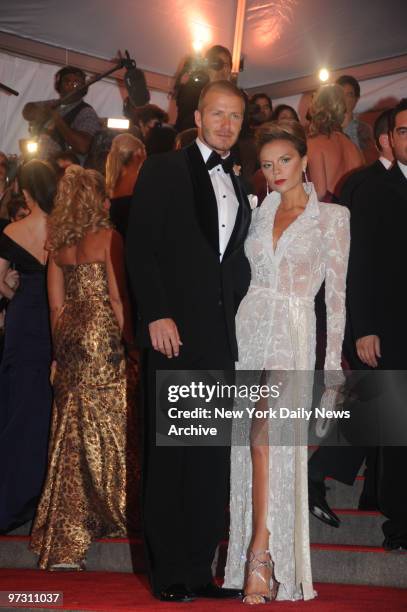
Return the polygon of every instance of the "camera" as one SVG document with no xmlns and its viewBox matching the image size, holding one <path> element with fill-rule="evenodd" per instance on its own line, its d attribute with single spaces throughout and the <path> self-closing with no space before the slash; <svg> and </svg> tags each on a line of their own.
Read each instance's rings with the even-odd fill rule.
<svg viewBox="0 0 407 612">
<path fill-rule="evenodd" d="M 190 56 L 187 60 L 184 67 L 184 72 L 189 74 L 188 83 L 204 85 L 209 81 L 208 69 L 209 70 L 219 71 L 223 69 L 225 65 L 225 61 L 220 57 L 213 60 L 212 61 L 200 55 L 193 56 Z"/>
</svg>

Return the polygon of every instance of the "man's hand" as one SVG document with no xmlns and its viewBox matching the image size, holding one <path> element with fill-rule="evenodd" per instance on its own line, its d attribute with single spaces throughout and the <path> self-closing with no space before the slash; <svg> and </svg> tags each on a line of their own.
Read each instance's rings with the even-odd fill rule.
<svg viewBox="0 0 407 612">
<path fill-rule="evenodd" d="M 357 354 L 360 360 L 367 365 L 371 367 L 376 368 L 378 364 L 377 358 L 381 357 L 380 346 L 380 338 L 376 335 L 370 335 L 359 338 L 356 342 L 356 348 Z"/>
<path fill-rule="evenodd" d="M 179 348 L 182 344 L 177 327 L 173 319 L 167 318 L 154 321 L 149 324 L 149 332 L 153 348 L 170 358 L 179 356 Z"/>
<path fill-rule="evenodd" d="M 18 288 L 19 282 L 19 274 L 16 270 L 10 269 L 9 268 L 5 276 L 5 281 L 10 288 L 14 291 Z"/>
</svg>

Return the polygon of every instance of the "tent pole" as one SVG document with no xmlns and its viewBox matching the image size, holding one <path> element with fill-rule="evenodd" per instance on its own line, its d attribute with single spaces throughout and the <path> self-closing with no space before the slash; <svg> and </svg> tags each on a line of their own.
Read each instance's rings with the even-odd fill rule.
<svg viewBox="0 0 407 612">
<path fill-rule="evenodd" d="M 237 6 L 234 39 L 233 47 L 232 60 L 232 73 L 237 77 L 239 71 L 241 55 L 242 44 L 244 27 L 245 20 L 246 4 L 246 0 L 237 0 Z"/>
</svg>

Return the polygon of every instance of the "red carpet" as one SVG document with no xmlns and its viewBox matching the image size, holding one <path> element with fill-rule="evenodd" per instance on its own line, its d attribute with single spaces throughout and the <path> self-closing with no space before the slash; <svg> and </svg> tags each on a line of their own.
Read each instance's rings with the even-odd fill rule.
<svg viewBox="0 0 407 612">
<path fill-rule="evenodd" d="M 48 606 L 54 610 L 75 610 L 101 612 L 136 612 L 161 610 L 190 612 L 229 612 L 233 610 L 248 610 L 239 602 L 230 600 L 220 603 L 213 600 L 197 600 L 190 604 L 166 604 L 158 602 L 150 593 L 146 577 L 142 575 L 103 572 L 53 573 L 36 570 L 12 569 L 1 569 L 0 574 L 0 591 L 8 590 L 41 591 L 62 591 L 64 595 L 64 605 L 58 608 Z M 317 584 L 318 598 L 308 602 L 279 602 L 271 604 L 273 609 L 290 612 L 294 611 L 337 612 L 361 611 L 376 612 L 402 612 L 407 610 L 407 590 L 389 588 L 346 585 Z"/>
</svg>

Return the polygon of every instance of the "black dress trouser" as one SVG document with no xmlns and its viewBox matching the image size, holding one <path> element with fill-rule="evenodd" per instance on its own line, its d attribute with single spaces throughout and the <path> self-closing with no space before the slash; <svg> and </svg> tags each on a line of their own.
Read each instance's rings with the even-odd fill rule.
<svg viewBox="0 0 407 612">
<path fill-rule="evenodd" d="M 147 445 L 144 496 L 144 528 L 153 590 L 157 592 L 173 584 L 182 583 L 192 588 L 212 581 L 211 567 L 218 543 L 224 537 L 225 521 L 225 510 L 227 502 L 230 467 L 230 449 L 226 447 L 182 446 L 156 446 L 156 415 L 156 371 L 161 370 L 233 370 L 234 364 L 220 310 L 219 323 L 213 327 L 210 334 L 211 346 L 194 354 L 190 348 L 180 348 L 180 357 L 169 359 L 154 350 L 147 350 L 146 403 Z"/>
</svg>

